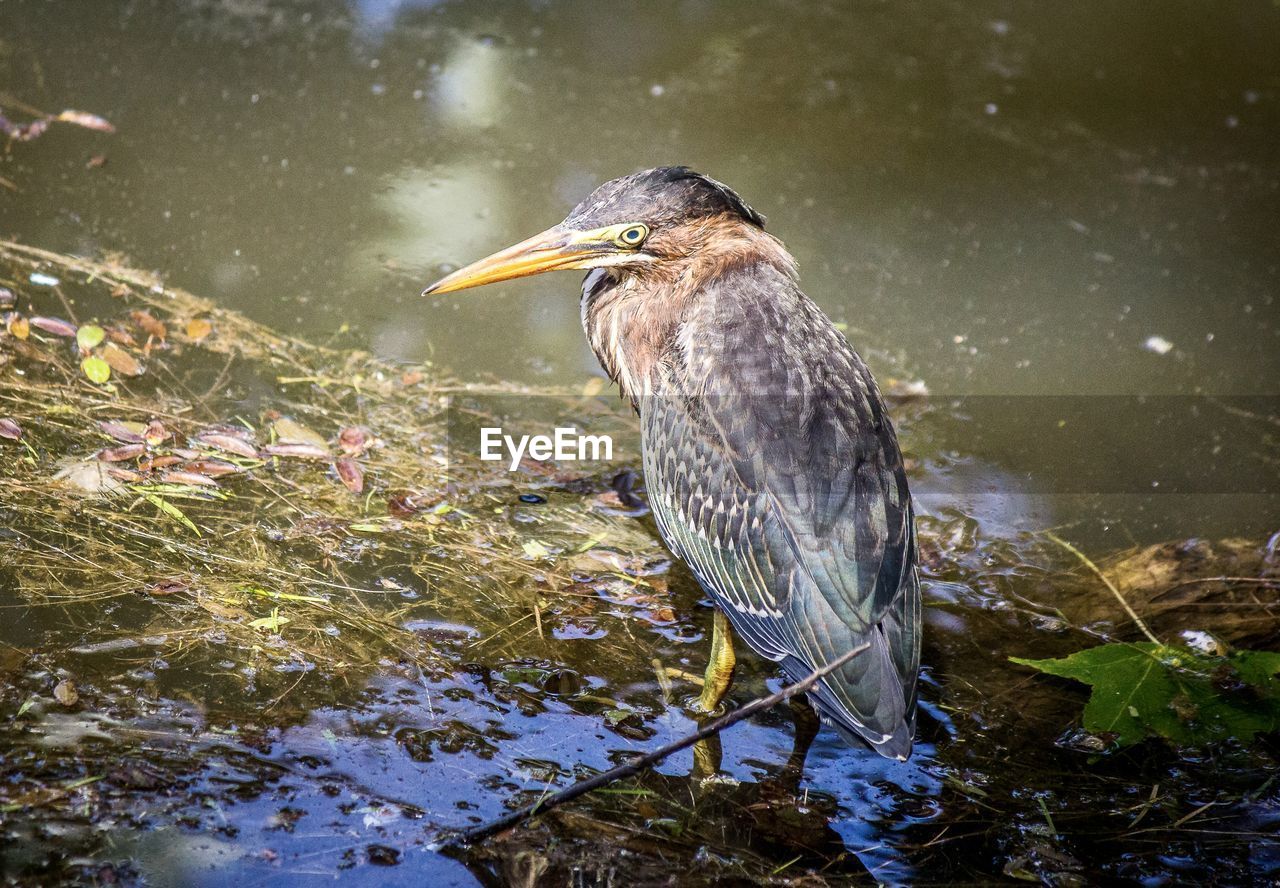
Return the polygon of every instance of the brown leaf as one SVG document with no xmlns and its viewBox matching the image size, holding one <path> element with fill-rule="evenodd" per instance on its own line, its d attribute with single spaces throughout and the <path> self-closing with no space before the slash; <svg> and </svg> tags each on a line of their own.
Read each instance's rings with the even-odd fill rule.
<svg viewBox="0 0 1280 888">
<path fill-rule="evenodd" d="M 402 385 L 407 387 L 416 385 L 422 382 L 425 377 L 421 371 L 415 370 L 409 370 L 402 374 L 400 381 Z"/>
<path fill-rule="evenodd" d="M 338 443 L 341 450 L 348 456 L 354 457 L 363 454 L 374 440 L 367 429 L 359 426 L 351 426 L 341 429 L 338 438 Z"/>
<path fill-rule="evenodd" d="M 226 434 L 206 433 L 198 436 L 196 440 L 199 444 L 229 453 L 252 459 L 259 457 L 256 448 L 242 438 Z"/>
<path fill-rule="evenodd" d="M 143 367 L 133 356 L 113 342 L 107 342 L 99 351 L 100 357 L 110 366 L 113 371 L 126 376 L 140 376 L 144 371 Z"/>
<path fill-rule="evenodd" d="M 152 446 L 156 446 L 171 437 L 171 434 L 159 420 L 153 419 L 147 425 L 143 433 L 143 437 L 148 444 Z"/>
<path fill-rule="evenodd" d="M 169 579 L 155 582 L 147 586 L 144 591 L 150 595 L 160 597 L 168 596 L 186 591 L 189 587 L 189 583 L 183 580 L 177 579 Z"/>
<path fill-rule="evenodd" d="M 30 325 L 50 334 L 63 337 L 72 338 L 76 337 L 77 327 L 63 319 L 51 317 L 33 317 L 29 321 Z"/>
<path fill-rule="evenodd" d="M 184 458 L 174 455 L 162 455 L 139 461 L 139 469 L 143 471 L 152 471 L 167 468 L 182 462 Z"/>
<path fill-rule="evenodd" d="M 56 700 L 63 705 L 69 707 L 73 706 L 79 701 L 79 695 L 73 682 L 69 679 L 64 679 L 57 684 L 53 691 L 53 695 Z"/>
<path fill-rule="evenodd" d="M 144 310 L 135 310 L 130 313 L 131 318 L 137 326 L 150 336 L 159 340 L 165 340 L 167 336 L 167 327 L 148 312 Z"/>
<path fill-rule="evenodd" d="M 215 478 L 239 472 L 241 468 L 232 463 L 221 460 L 209 458 L 197 458 L 189 461 L 186 466 L 187 470 Z"/>
<path fill-rule="evenodd" d="M 352 492 L 358 494 L 362 492 L 364 487 L 364 476 L 363 469 L 354 459 L 344 456 L 337 459 L 334 464 L 335 469 L 342 483 Z"/>
<path fill-rule="evenodd" d="M 175 470 L 162 472 L 160 476 L 161 481 L 167 483 L 182 484 L 198 486 L 217 486 L 217 482 L 211 478 L 205 475 L 187 471 Z"/>
<path fill-rule="evenodd" d="M 4 438 L 12 440 L 20 440 L 23 434 L 23 431 L 19 423 L 12 418 L 8 417 L 0 418 L 0 438 Z"/>
<path fill-rule="evenodd" d="M 311 444 L 273 444 L 264 448 L 265 453 L 276 456 L 306 459 L 328 460 L 330 456 L 328 449 Z"/>
<path fill-rule="evenodd" d="M 133 422 L 103 421 L 98 423 L 98 427 L 103 432 L 116 440 L 125 443 L 140 443 L 144 441 L 143 432 L 145 428 L 145 424 Z"/>
<path fill-rule="evenodd" d="M 186 334 L 188 338 L 194 341 L 199 341 L 209 336 L 213 329 L 211 323 L 207 319 L 201 318 L 194 318 L 186 324 Z"/>
<path fill-rule="evenodd" d="M 128 331 L 120 327 L 116 326 L 107 329 L 108 339 L 120 345 L 137 348 L 137 341 Z"/>
<path fill-rule="evenodd" d="M 108 465 L 107 472 L 112 478 L 129 483 L 141 481 L 143 476 L 138 472 L 113 465 Z"/>
<path fill-rule="evenodd" d="M 407 491 L 400 491 L 389 496 L 387 502 L 388 511 L 392 514 L 403 517 L 411 515 L 431 506 L 422 502 L 420 496 Z"/>
<path fill-rule="evenodd" d="M 133 459 L 145 453 L 146 449 L 145 445 L 141 443 L 132 443 L 116 447 L 104 449 L 98 452 L 98 459 L 108 462 L 121 462 Z"/>
</svg>

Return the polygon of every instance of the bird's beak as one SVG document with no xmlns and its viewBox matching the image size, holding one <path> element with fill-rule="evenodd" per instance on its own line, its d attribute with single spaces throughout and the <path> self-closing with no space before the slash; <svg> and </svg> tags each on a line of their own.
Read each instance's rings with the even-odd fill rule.
<svg viewBox="0 0 1280 888">
<path fill-rule="evenodd" d="M 555 270 L 594 267 L 602 257 L 616 255 L 621 250 L 608 237 L 615 227 L 576 232 L 559 225 L 475 262 L 447 276 L 424 290 L 423 295 L 442 294 Z"/>
</svg>

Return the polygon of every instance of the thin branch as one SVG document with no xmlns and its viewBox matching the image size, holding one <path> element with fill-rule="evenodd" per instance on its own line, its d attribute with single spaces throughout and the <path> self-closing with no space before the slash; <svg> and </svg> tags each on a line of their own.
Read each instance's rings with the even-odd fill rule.
<svg viewBox="0 0 1280 888">
<path fill-rule="evenodd" d="M 1127 614 L 1150 641 L 1158 646 L 1163 644 L 1152 632 L 1147 625 L 1132 608 L 1119 590 L 1103 573 L 1091 559 L 1078 549 L 1050 531 L 1046 531 L 1043 535 L 1075 556 L 1098 577 L 1108 590 L 1113 594 Z"/>
<path fill-rule="evenodd" d="M 848 651 L 834 661 L 815 671 L 802 680 L 766 697 L 759 698 L 703 726 L 693 733 L 624 764 L 575 783 L 560 791 L 541 798 L 536 802 L 491 821 L 464 831 L 432 845 L 434 850 L 470 845 L 517 825 L 534 816 L 548 811 L 593 790 L 635 775 L 655 765 L 671 755 L 718 733 L 740 721 L 807 691 L 822 678 L 839 668 L 870 647 L 869 643 L 864 643 Z"/>
</svg>

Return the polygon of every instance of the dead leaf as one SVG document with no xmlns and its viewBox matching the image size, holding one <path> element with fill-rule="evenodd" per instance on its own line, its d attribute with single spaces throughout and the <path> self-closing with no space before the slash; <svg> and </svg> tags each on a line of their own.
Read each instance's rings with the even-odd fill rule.
<svg viewBox="0 0 1280 888">
<path fill-rule="evenodd" d="M 109 365 L 112 370 L 125 376 L 138 376 L 144 372 L 142 365 L 135 358 L 122 348 L 113 342 L 107 342 L 101 349 L 99 353 L 101 358 Z"/>
<path fill-rule="evenodd" d="M 338 445 L 345 455 L 353 457 L 362 455 L 371 445 L 374 440 L 368 429 L 358 426 L 352 426 L 341 429 L 338 438 Z"/>
<path fill-rule="evenodd" d="M 98 423 L 99 429 L 117 441 L 124 443 L 140 443 L 144 441 L 143 433 L 146 428 L 144 424 L 136 422 L 104 421 Z"/>
<path fill-rule="evenodd" d="M 103 117 L 89 113 L 69 109 L 61 112 L 55 119 L 60 122 L 65 122 L 93 130 L 106 133 L 115 133 L 115 127 Z"/>
<path fill-rule="evenodd" d="M 186 466 L 187 470 L 214 478 L 240 472 L 241 468 L 232 463 L 212 458 L 196 458 L 188 462 Z"/>
<path fill-rule="evenodd" d="M 145 444 L 140 443 L 132 443 L 117 447 L 104 449 L 98 452 L 98 459 L 108 462 L 121 462 L 136 458 L 146 452 Z"/>
<path fill-rule="evenodd" d="M 167 327 L 148 312 L 144 310 L 134 310 L 129 314 L 134 323 L 150 336 L 159 340 L 165 340 L 167 336 Z"/>
<path fill-rule="evenodd" d="M 30 332 L 30 323 L 26 318 L 15 314 L 8 319 L 7 328 L 8 332 L 16 338 L 20 340 L 24 340 L 28 339 Z"/>
<path fill-rule="evenodd" d="M 52 335 L 69 338 L 75 338 L 77 331 L 77 327 L 67 321 L 60 318 L 36 316 L 30 319 L 30 325 Z"/>
<path fill-rule="evenodd" d="M 57 684 L 53 691 L 53 695 L 56 700 L 63 705 L 69 707 L 73 706 L 79 701 L 79 695 L 73 682 L 69 679 L 64 679 Z"/>
<path fill-rule="evenodd" d="M 327 460 L 331 457 L 327 449 L 311 444 L 275 444 L 267 446 L 263 449 L 265 453 L 275 456 L 305 459 Z"/>
<path fill-rule="evenodd" d="M 201 318 L 194 318 L 186 324 L 186 334 L 188 338 L 194 341 L 199 341 L 209 336 L 212 331 L 212 325 L 207 319 Z"/>
<path fill-rule="evenodd" d="M 251 459 L 259 457 L 256 448 L 242 438 L 225 434 L 210 434 L 206 433 L 198 436 L 196 440 L 199 444 L 229 453 Z"/>
<path fill-rule="evenodd" d="M 186 471 L 176 470 L 163 472 L 160 476 L 161 481 L 167 483 L 182 484 L 198 486 L 217 486 L 217 482 L 206 475 Z"/>
<path fill-rule="evenodd" d="M 362 492 L 364 487 L 364 476 L 363 469 L 354 459 L 344 456 L 337 459 L 334 464 L 335 469 L 342 483 L 352 492 L 358 494 Z"/>
<path fill-rule="evenodd" d="M 162 597 L 171 595 L 186 591 L 189 587 L 189 583 L 183 580 L 177 579 L 169 579 L 155 582 L 149 585 L 145 589 L 146 593 L 153 596 Z"/>
<path fill-rule="evenodd" d="M 54 480 L 62 481 L 81 493 L 90 494 L 111 494 L 124 490 L 123 485 L 113 477 L 108 464 L 100 461 L 95 457 L 66 463 L 54 474 Z"/>
<path fill-rule="evenodd" d="M 12 418 L 8 417 L 0 418 L 0 438 L 5 438 L 11 440 L 20 440 L 23 434 L 23 430 L 18 422 Z"/>
<path fill-rule="evenodd" d="M 328 443 L 326 439 L 310 428 L 294 420 L 281 416 L 272 423 L 276 444 L 291 445 L 308 445 L 327 450 Z"/>
<path fill-rule="evenodd" d="M 152 446 L 157 446 L 172 436 L 171 434 L 159 420 L 153 419 L 147 425 L 143 433 L 143 437 L 148 444 Z"/>
<path fill-rule="evenodd" d="M 139 469 L 143 471 L 152 471 L 167 468 L 171 466 L 179 464 L 183 461 L 183 457 L 175 455 L 166 454 L 149 458 L 139 462 Z"/>
</svg>

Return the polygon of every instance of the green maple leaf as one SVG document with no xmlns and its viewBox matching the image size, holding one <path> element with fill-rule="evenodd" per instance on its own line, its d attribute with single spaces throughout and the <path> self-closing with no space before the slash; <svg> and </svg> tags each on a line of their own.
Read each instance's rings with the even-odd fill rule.
<svg viewBox="0 0 1280 888">
<path fill-rule="evenodd" d="M 1154 735 L 1178 745 L 1197 746 L 1232 737 L 1247 742 L 1257 734 L 1280 729 L 1280 653 L 1240 650 L 1226 657 L 1209 657 L 1181 647 L 1145 643 L 1129 644 L 1111 643 L 1083 650 L 1065 658 L 1040 660 L 1009 658 L 1014 662 L 1089 685 L 1093 689 L 1083 714 L 1083 725 L 1088 732 L 1113 734 L 1119 747 L 1130 745 Z"/>
</svg>

